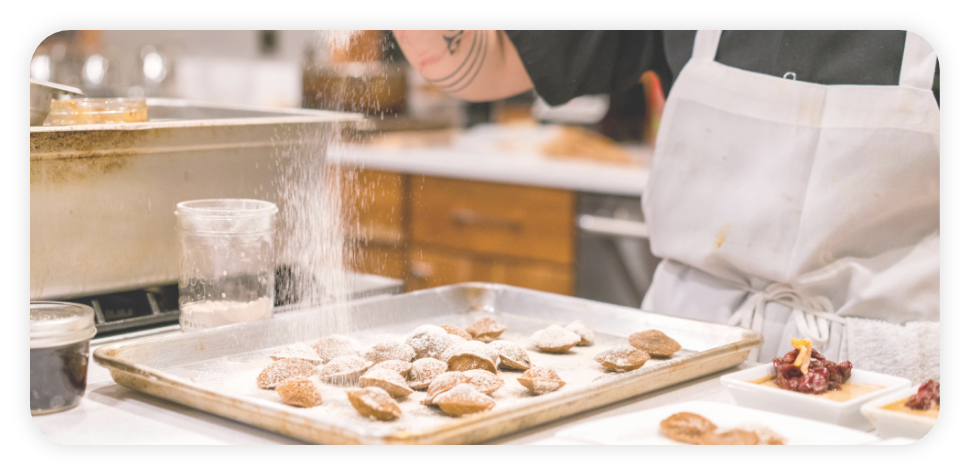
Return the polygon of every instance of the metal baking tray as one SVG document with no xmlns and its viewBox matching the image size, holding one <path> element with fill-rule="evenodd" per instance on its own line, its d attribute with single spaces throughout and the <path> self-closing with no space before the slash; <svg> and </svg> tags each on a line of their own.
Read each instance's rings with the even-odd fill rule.
<svg viewBox="0 0 970 475">
<path fill-rule="evenodd" d="M 630 308 L 498 284 L 465 283 L 391 296 L 377 296 L 338 305 L 282 313 L 270 320 L 106 345 L 94 351 L 94 360 L 109 369 L 117 384 L 188 406 L 310 442 L 332 444 L 456 444 L 480 442 L 643 394 L 738 365 L 764 340 L 759 333 L 746 329 L 656 314 Z M 282 345 L 312 341 L 333 333 L 353 335 L 402 334 L 423 323 L 470 325 L 475 316 L 488 312 L 510 327 L 507 333 L 513 341 L 553 323 L 564 325 L 578 318 L 596 332 L 596 345 L 583 350 L 597 353 L 626 342 L 628 334 L 647 329 L 660 329 L 678 340 L 684 349 L 668 360 L 652 359 L 643 368 L 627 373 L 604 373 L 594 361 L 583 359 L 585 377 L 564 378 L 568 384 L 559 391 L 539 396 L 500 401 L 491 411 L 454 418 L 440 415 L 419 426 L 384 423 L 333 411 L 295 408 L 279 403 L 274 391 L 265 391 L 254 397 L 256 372 L 246 376 L 244 390 L 231 386 L 223 387 L 193 375 L 203 374 L 202 369 L 238 365 L 258 368 L 270 362 L 268 356 Z M 540 355 L 527 348 L 533 362 L 556 355 Z M 554 359 L 545 365 L 556 369 Z"/>
</svg>

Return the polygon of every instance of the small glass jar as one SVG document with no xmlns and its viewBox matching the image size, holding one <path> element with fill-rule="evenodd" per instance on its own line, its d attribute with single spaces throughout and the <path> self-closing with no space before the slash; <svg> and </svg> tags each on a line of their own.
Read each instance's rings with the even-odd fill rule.
<svg viewBox="0 0 970 475">
<path fill-rule="evenodd" d="M 217 199 L 182 202 L 177 205 L 176 216 L 180 247 L 179 288 L 180 323 L 183 332 L 269 318 L 272 314 L 275 282 L 275 234 L 277 205 L 265 201 L 242 199 Z"/>
<path fill-rule="evenodd" d="M 77 99 L 57 100 L 51 100 L 49 117 L 50 125 L 58 126 L 142 122 L 148 122 L 148 112 L 146 99 L 112 98 L 75 98 Z"/>
<path fill-rule="evenodd" d="M 90 342 L 96 332 L 94 321 L 94 310 L 88 306 L 74 303 L 38 301 L 30 303 L 30 407 L 32 415 L 48 414 L 67 410 L 77 406 L 85 394 Z"/>
</svg>

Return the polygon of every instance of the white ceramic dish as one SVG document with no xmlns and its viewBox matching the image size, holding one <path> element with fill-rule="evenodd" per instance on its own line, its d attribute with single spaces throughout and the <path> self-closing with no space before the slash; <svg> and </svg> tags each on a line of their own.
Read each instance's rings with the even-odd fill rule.
<svg viewBox="0 0 970 475">
<path fill-rule="evenodd" d="M 871 400 L 863 405 L 861 409 L 862 414 L 872 423 L 879 437 L 884 438 L 903 437 L 917 440 L 923 437 L 933 428 L 937 419 L 929 418 L 890 410 L 882 409 L 883 406 L 911 396 L 917 393 L 918 385 L 909 388 L 891 393 Z"/>
<path fill-rule="evenodd" d="M 861 406 L 867 402 L 907 387 L 912 384 L 908 379 L 860 370 L 853 369 L 849 382 L 857 384 L 877 384 L 884 388 L 843 402 L 837 402 L 815 396 L 755 384 L 750 382 L 775 373 L 771 363 L 759 366 L 722 376 L 720 381 L 727 388 L 738 405 L 830 423 L 865 431 L 872 430 L 874 426 L 861 414 Z"/>
<path fill-rule="evenodd" d="M 669 416 L 681 412 L 691 412 L 703 416 L 721 428 L 730 428 L 745 423 L 758 423 L 766 426 L 786 438 L 789 445 L 843 445 L 872 444 L 880 440 L 874 435 L 834 425 L 727 404 L 702 401 L 691 401 L 609 418 L 579 425 L 557 432 L 554 438 L 562 443 L 567 440 L 588 444 L 609 445 L 684 445 L 666 437 L 661 431 L 660 423 Z"/>
</svg>

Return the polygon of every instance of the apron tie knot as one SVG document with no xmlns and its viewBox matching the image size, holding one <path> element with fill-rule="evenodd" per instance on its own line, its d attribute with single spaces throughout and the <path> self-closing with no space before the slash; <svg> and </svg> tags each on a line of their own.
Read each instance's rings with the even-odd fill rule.
<svg viewBox="0 0 970 475">
<path fill-rule="evenodd" d="M 822 296 L 811 297 L 800 294 L 787 284 L 779 283 L 769 284 L 764 290 L 747 289 L 750 293 L 738 310 L 728 319 L 728 324 L 747 328 L 761 333 L 763 329 L 765 309 L 767 303 L 772 301 L 780 303 L 791 308 L 795 323 L 801 337 L 809 339 L 813 347 L 822 350 L 827 346 L 829 339 L 829 321 L 844 324 L 845 320 L 834 313 L 834 309 L 829 299 Z M 752 350 L 751 360 L 757 360 L 760 349 Z"/>
</svg>

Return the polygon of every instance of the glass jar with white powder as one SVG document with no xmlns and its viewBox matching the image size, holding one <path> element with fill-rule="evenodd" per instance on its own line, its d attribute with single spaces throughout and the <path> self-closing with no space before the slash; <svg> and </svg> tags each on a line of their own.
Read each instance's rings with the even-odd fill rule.
<svg viewBox="0 0 970 475">
<path fill-rule="evenodd" d="M 275 234 L 277 205 L 265 201 L 242 199 L 215 199 L 182 202 L 177 205 L 176 216 L 180 248 L 179 277 L 179 292 L 180 320 L 182 332 L 270 318 L 273 310 L 275 278 Z"/>
</svg>

